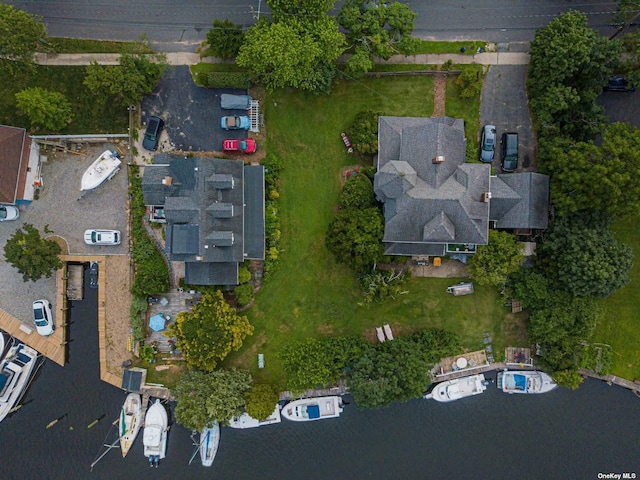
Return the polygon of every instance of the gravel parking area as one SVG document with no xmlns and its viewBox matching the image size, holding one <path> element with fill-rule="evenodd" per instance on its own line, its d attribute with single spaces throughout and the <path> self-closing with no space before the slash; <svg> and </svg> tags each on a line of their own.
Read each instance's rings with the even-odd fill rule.
<svg viewBox="0 0 640 480">
<path fill-rule="evenodd" d="M 246 91 L 235 89 L 214 89 L 195 86 L 188 66 L 178 66 L 170 69 L 161 79 L 153 94 L 145 96 L 142 103 L 142 121 L 146 126 L 146 119 L 152 115 L 162 117 L 165 121 L 165 128 L 169 139 L 168 144 L 161 141 L 159 151 L 174 150 L 212 152 L 221 150 L 222 140 L 226 138 L 247 138 L 247 132 L 243 130 L 235 130 L 225 131 L 220 126 L 220 117 L 234 113 L 248 115 L 247 111 L 222 110 L 220 104 L 220 97 L 221 93 L 246 94 Z M 146 154 L 150 152 L 140 151 Z"/>
<path fill-rule="evenodd" d="M 22 207 L 19 220 L 0 223 L 0 248 L 4 249 L 7 239 L 25 223 L 32 223 L 43 236 L 55 235 L 61 237 L 67 245 L 69 254 L 101 255 L 128 254 L 127 210 L 128 190 L 127 184 L 126 161 L 118 174 L 110 181 L 80 198 L 80 181 L 83 174 L 100 153 L 107 149 L 116 149 L 116 145 L 104 144 L 82 150 L 77 154 L 42 152 L 48 156 L 48 161 L 42 165 L 43 186 L 37 199 L 28 207 Z M 3 261 L 0 268 L 0 282 L 3 286 L 3 294 L 0 298 L 0 308 L 29 325 L 33 324 L 32 303 L 36 299 L 47 298 L 55 310 L 55 275 L 32 282 L 23 282 L 22 277 L 15 268 Z M 83 231 L 91 228 L 117 229 L 121 231 L 123 239 L 119 246 L 92 246 L 84 244 Z M 45 233 L 45 226 L 54 233 Z"/>
<path fill-rule="evenodd" d="M 492 65 L 485 78 L 482 92 L 481 111 L 481 125 L 492 124 L 496 126 L 499 141 L 503 132 L 518 132 L 519 142 L 519 161 L 518 172 L 537 171 L 537 161 L 535 140 L 529 110 L 525 84 L 527 65 Z M 499 143 L 496 147 L 496 156 L 493 163 L 496 172 L 501 174 L 500 161 L 500 147 Z"/>
</svg>

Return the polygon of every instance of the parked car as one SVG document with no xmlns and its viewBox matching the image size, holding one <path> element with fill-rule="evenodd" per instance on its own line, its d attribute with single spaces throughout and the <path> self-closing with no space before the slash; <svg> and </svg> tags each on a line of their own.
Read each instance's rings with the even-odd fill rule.
<svg viewBox="0 0 640 480">
<path fill-rule="evenodd" d="M 84 232 L 84 239 L 86 244 L 91 245 L 116 245 L 120 244 L 121 240 L 121 235 L 120 231 L 116 230 L 89 229 Z"/>
<path fill-rule="evenodd" d="M 493 125 L 484 125 L 481 136 L 481 150 L 480 161 L 489 163 L 493 161 L 495 155 L 496 133 L 496 127 Z"/>
<path fill-rule="evenodd" d="M 514 132 L 506 132 L 502 134 L 501 145 L 501 162 L 502 170 L 507 173 L 514 172 L 518 166 L 518 134 Z"/>
<path fill-rule="evenodd" d="M 0 205 L 0 221 L 5 221 L 16 220 L 19 216 L 19 212 L 18 208 L 12 205 Z"/>
<path fill-rule="evenodd" d="M 153 151 L 157 150 L 160 135 L 162 130 L 164 126 L 164 121 L 159 117 L 155 116 L 151 116 L 148 120 L 142 144 L 143 148 Z"/>
<path fill-rule="evenodd" d="M 51 311 L 51 304 L 46 300 L 37 300 L 33 302 L 33 311 L 36 328 L 37 333 L 43 336 L 49 336 L 54 332 L 53 317 Z"/>
<path fill-rule="evenodd" d="M 249 116 L 243 115 L 233 115 L 229 116 L 225 116 L 221 117 L 221 128 L 225 130 L 229 130 L 240 129 L 248 130 L 251 125 L 251 120 Z"/>
<path fill-rule="evenodd" d="M 97 261 L 93 261 L 90 263 L 89 276 L 89 287 L 92 288 L 98 288 L 99 263 Z"/>
<path fill-rule="evenodd" d="M 256 144 L 255 140 L 251 139 L 225 139 L 222 143 L 222 148 L 224 152 L 235 152 L 247 154 L 253 154 L 256 150 Z"/>
<path fill-rule="evenodd" d="M 631 92 L 635 91 L 635 87 L 629 84 L 625 77 L 621 75 L 611 76 L 608 83 L 604 88 L 603 87 L 604 91 L 619 92 Z"/>
</svg>

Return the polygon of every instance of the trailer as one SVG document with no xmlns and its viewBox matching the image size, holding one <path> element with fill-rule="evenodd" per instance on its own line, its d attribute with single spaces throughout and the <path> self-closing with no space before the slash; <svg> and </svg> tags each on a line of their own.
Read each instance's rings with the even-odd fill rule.
<svg viewBox="0 0 640 480">
<path fill-rule="evenodd" d="M 462 282 L 462 283 L 448 287 L 446 290 L 446 292 L 456 296 L 466 295 L 474 293 L 474 288 L 473 283 L 469 282 Z"/>
</svg>

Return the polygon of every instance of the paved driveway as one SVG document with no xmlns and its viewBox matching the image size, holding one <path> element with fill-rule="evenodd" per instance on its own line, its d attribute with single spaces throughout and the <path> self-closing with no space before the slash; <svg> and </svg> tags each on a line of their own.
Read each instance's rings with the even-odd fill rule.
<svg viewBox="0 0 640 480">
<path fill-rule="evenodd" d="M 165 119 L 165 128 L 169 138 L 170 145 L 161 144 L 160 150 L 204 151 L 208 152 L 221 150 L 221 146 L 223 138 L 246 138 L 246 131 L 235 130 L 227 131 L 220 128 L 220 117 L 235 112 L 239 114 L 248 114 L 247 112 L 222 110 L 220 104 L 220 97 L 221 93 L 246 94 L 246 90 L 230 89 L 211 89 L 196 86 L 192 79 L 188 66 L 178 66 L 170 69 L 163 77 L 153 93 L 145 97 L 142 103 L 142 113 L 143 123 L 151 115 L 159 116 Z"/>
<path fill-rule="evenodd" d="M 485 77 L 481 101 L 481 124 L 493 124 L 497 127 L 498 142 L 503 132 L 511 131 L 519 132 L 519 163 L 518 172 L 531 171 L 536 171 L 537 163 L 535 143 L 529 110 L 525 84 L 527 65 L 495 65 L 490 67 L 489 71 Z M 496 173 L 501 173 L 499 154 L 499 145 L 496 145 L 496 157 L 493 163 Z"/>
<path fill-rule="evenodd" d="M 80 182 L 82 175 L 100 153 L 107 149 L 114 149 L 115 145 L 107 144 L 92 149 L 85 155 L 48 155 L 49 161 L 42 166 L 43 187 L 40 192 L 39 199 L 33 201 L 29 207 L 21 209 L 18 221 L 4 222 L 0 224 L 0 251 L 4 254 L 4 247 L 8 238 L 25 223 L 32 223 L 43 236 L 58 235 L 64 239 L 71 254 L 90 255 L 123 254 L 128 253 L 127 210 L 128 189 L 127 184 L 126 164 L 114 178 L 93 191 L 86 193 L 80 201 Z M 55 282 L 55 272 L 50 279 L 43 278 L 35 282 L 23 282 L 22 277 L 15 268 L 3 261 L 0 265 L 0 283 L 3 291 L 0 297 L 0 308 L 26 323 L 32 325 L 32 301 L 46 297 L 56 309 Z M 83 238 L 84 230 L 91 228 L 117 229 L 121 231 L 123 236 L 122 243 L 117 246 L 90 246 L 85 244 Z M 44 232 L 45 226 L 54 233 L 48 234 Z"/>
</svg>

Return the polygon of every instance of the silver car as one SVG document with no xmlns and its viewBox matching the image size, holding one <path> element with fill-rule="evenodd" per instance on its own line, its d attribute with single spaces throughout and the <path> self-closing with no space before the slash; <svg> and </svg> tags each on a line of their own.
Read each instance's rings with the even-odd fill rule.
<svg viewBox="0 0 640 480">
<path fill-rule="evenodd" d="M 38 300 L 33 302 L 33 307 L 34 319 L 37 333 L 43 336 L 50 336 L 54 331 L 53 320 L 50 303 L 46 300 Z"/>
<path fill-rule="evenodd" d="M 480 160 L 483 162 L 489 163 L 493 161 L 495 154 L 496 136 L 496 127 L 493 125 L 485 125 L 482 131 L 481 138 L 481 151 Z"/>
<path fill-rule="evenodd" d="M 116 230 L 111 230 L 89 229 L 84 232 L 84 240 L 86 244 L 91 245 L 116 245 L 120 244 L 121 240 L 121 235 L 120 231 Z"/>
<path fill-rule="evenodd" d="M 16 220 L 19 216 L 19 212 L 18 208 L 12 205 L 0 205 L 0 221 L 5 221 Z"/>
</svg>

